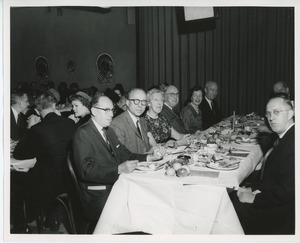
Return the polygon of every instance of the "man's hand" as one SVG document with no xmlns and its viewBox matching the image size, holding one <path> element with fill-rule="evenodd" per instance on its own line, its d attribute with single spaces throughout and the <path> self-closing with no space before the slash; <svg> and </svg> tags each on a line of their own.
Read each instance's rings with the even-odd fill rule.
<svg viewBox="0 0 300 243">
<path fill-rule="evenodd" d="M 68 118 L 72 120 L 76 123 L 79 121 L 79 118 L 75 117 L 75 115 L 73 114 L 69 115 Z"/>
<path fill-rule="evenodd" d="M 136 168 L 138 164 L 138 160 L 129 160 L 124 162 L 118 166 L 118 174 L 125 173 L 129 173 L 133 172 L 135 168 Z"/>
<path fill-rule="evenodd" d="M 41 121 L 41 118 L 39 116 L 32 114 L 32 115 L 28 117 L 27 122 L 27 128 L 29 129 L 33 126 Z"/>
<path fill-rule="evenodd" d="M 245 203 L 251 203 L 251 205 L 254 201 L 255 197 L 257 193 L 260 193 L 260 191 L 256 191 L 252 192 L 252 189 L 248 187 L 249 188 L 242 187 L 238 189 L 237 195 L 238 197 L 240 202 Z"/>
<path fill-rule="evenodd" d="M 154 147 L 153 145 L 153 152 L 154 153 L 147 155 L 147 161 L 154 161 L 161 160 L 163 157 L 165 153 L 165 149 L 164 146 L 159 145 L 155 145 Z"/>
<path fill-rule="evenodd" d="M 163 146 L 166 148 L 170 147 L 171 148 L 175 148 L 175 150 L 178 146 L 177 141 L 173 140 L 170 140 L 166 142 Z"/>
<path fill-rule="evenodd" d="M 189 134 L 184 134 L 181 139 L 177 141 L 178 146 L 187 145 L 190 143 L 191 139 L 191 135 Z"/>
</svg>

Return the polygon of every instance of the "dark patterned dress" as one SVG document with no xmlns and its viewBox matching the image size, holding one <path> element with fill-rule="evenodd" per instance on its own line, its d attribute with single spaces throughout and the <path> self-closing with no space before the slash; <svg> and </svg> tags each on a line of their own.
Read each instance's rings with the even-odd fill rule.
<svg viewBox="0 0 300 243">
<path fill-rule="evenodd" d="M 198 114 L 190 102 L 188 105 L 183 108 L 180 114 L 180 116 L 184 124 L 185 129 L 190 133 L 193 134 L 198 130 L 203 130 L 202 127 L 202 116 L 200 108 Z"/>
<path fill-rule="evenodd" d="M 159 113 L 158 118 L 152 118 L 147 114 L 146 113 L 145 118 L 147 125 L 148 131 L 152 134 L 154 138 L 157 143 L 163 143 L 168 141 L 171 137 L 171 126 L 168 121 L 163 115 L 160 114 Z"/>
</svg>

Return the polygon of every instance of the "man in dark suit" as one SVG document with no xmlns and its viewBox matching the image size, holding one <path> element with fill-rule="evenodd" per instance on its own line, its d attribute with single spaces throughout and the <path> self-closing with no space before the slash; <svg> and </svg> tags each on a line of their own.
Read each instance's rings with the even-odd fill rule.
<svg viewBox="0 0 300 243">
<path fill-rule="evenodd" d="M 27 93 L 18 91 L 20 92 L 12 92 L 11 97 L 11 112 L 10 116 L 11 124 L 10 130 L 11 128 L 11 136 L 10 134 L 11 139 L 16 141 L 20 139 L 26 129 L 26 119 L 25 115 L 27 111 L 29 106 L 29 102 Z"/>
<path fill-rule="evenodd" d="M 286 82 L 282 81 L 280 81 L 276 82 L 273 86 L 273 91 L 270 96 L 270 97 L 276 93 L 280 93 L 281 92 L 286 93 L 289 97 L 289 98 L 292 102 L 293 104 L 294 100 L 294 95 L 291 93 L 293 93 L 288 86 Z"/>
<path fill-rule="evenodd" d="M 263 164 L 260 172 L 260 176 L 253 179 L 251 187 L 243 187 L 238 190 L 237 194 L 233 194 L 232 200 L 237 213 L 243 228 L 246 234 L 295 234 L 295 145 L 294 110 L 293 106 L 286 94 L 281 93 L 273 96 L 269 101 L 266 108 L 266 116 L 271 128 L 279 136 L 271 150 L 266 154 L 269 154 Z"/>
<path fill-rule="evenodd" d="M 289 93 L 289 88 L 286 83 L 287 82 L 280 81 L 278 82 L 276 82 L 273 86 L 273 92 L 276 93 L 283 92 L 289 95 L 290 91 Z"/>
<path fill-rule="evenodd" d="M 17 145 L 14 151 L 14 158 L 19 159 L 37 158 L 35 166 L 26 173 L 14 171 L 11 174 L 11 194 L 12 222 L 14 226 L 13 233 L 26 233 L 27 228 L 26 221 L 23 209 L 23 199 L 33 208 L 43 205 L 50 199 L 66 191 L 64 179 L 64 168 L 66 165 L 66 157 L 72 137 L 76 129 L 75 123 L 70 119 L 60 116 L 55 113 L 55 101 L 50 93 L 46 92 L 37 97 L 35 103 L 38 110 L 42 117 L 42 121 L 32 126 L 24 135 Z"/>
<path fill-rule="evenodd" d="M 175 130 L 179 133 L 183 134 L 187 134 L 188 132 L 185 128 L 182 120 L 178 114 L 175 110 L 175 108 L 178 104 L 179 100 L 179 94 L 178 90 L 175 86 L 171 85 L 170 85 L 165 88 L 165 100 L 161 114 L 162 115 L 166 117 L 168 121 Z"/>
<path fill-rule="evenodd" d="M 91 219 L 98 220 L 110 192 L 114 183 L 118 178 L 119 174 L 124 173 L 130 173 L 134 171 L 139 161 L 148 161 L 160 159 L 161 155 L 136 154 L 131 152 L 119 141 L 117 136 L 113 129 L 109 127 L 113 117 L 113 102 L 107 97 L 97 93 L 93 98 L 90 104 L 90 109 L 92 117 L 89 121 L 77 130 L 73 140 L 73 160 L 75 163 L 74 169 L 77 174 L 82 193 L 81 197 L 83 202 L 84 211 L 86 216 Z"/>
<path fill-rule="evenodd" d="M 111 124 L 111 128 L 113 128 L 118 137 L 119 141 L 129 150 L 134 153 L 145 153 L 149 151 L 151 147 L 149 143 L 149 139 L 147 135 L 147 124 L 144 118 L 140 116 L 144 113 L 147 104 L 146 95 L 144 90 L 136 88 L 130 91 L 128 95 L 128 99 L 126 102 L 127 106 L 127 110 L 118 116 L 114 118 Z"/>
<path fill-rule="evenodd" d="M 216 82 L 212 81 L 207 81 L 205 85 L 204 92 L 205 90 L 205 95 L 201 102 L 200 107 L 202 115 L 203 129 L 206 129 L 221 121 L 222 120 L 222 116 L 219 108 L 215 99 L 218 93 L 218 86 Z"/>
</svg>

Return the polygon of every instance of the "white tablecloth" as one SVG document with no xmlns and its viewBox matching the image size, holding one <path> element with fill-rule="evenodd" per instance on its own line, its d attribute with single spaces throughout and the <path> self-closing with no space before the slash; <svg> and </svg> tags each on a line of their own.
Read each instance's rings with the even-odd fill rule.
<svg viewBox="0 0 300 243">
<path fill-rule="evenodd" d="M 127 232 L 141 231 L 153 234 L 244 234 L 232 204 L 225 188 L 205 185 L 184 185 L 181 181 L 167 180 L 156 178 L 144 177 L 131 174 L 122 174 L 114 186 L 109 197 L 102 214 L 95 229 L 94 234 L 111 234 Z"/>
<path fill-rule="evenodd" d="M 225 187 L 234 188 L 238 188 L 239 184 L 253 171 L 262 157 L 262 153 L 258 145 L 243 145 L 231 144 L 230 146 L 245 149 L 251 151 L 249 155 L 242 160 L 238 169 L 230 171 L 219 171 L 204 167 L 196 167 L 195 164 L 191 165 L 192 171 L 198 171 L 200 175 L 196 176 L 189 176 L 181 178 L 174 176 L 166 176 L 164 169 L 151 172 L 136 172 L 129 174 L 122 174 L 114 186 L 93 234 L 112 234 L 136 231 L 141 231 L 153 234 L 243 234 L 243 231 Z M 167 160 L 177 157 L 177 155 L 171 155 L 164 159 Z"/>
</svg>

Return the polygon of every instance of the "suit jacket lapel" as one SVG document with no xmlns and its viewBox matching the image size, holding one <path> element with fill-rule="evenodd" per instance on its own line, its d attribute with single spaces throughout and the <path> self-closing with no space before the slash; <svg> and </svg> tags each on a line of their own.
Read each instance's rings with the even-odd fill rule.
<svg viewBox="0 0 300 243">
<path fill-rule="evenodd" d="M 11 121 L 12 121 L 14 126 L 17 126 L 16 120 L 14 114 L 12 110 L 12 107 L 11 110 Z"/>
<path fill-rule="evenodd" d="M 92 120 L 91 118 L 88 122 L 91 126 L 92 129 L 95 134 L 95 135 L 108 151 L 111 152 L 108 145 L 98 130 L 95 125 L 93 121 Z M 109 141 L 110 143 L 110 140 Z"/>
<path fill-rule="evenodd" d="M 283 138 L 280 139 L 280 141 L 276 147 L 274 147 L 273 151 L 272 151 L 267 159 L 266 164 L 266 166 L 273 161 L 275 160 L 271 159 L 279 153 L 277 152 L 280 152 L 282 148 L 281 147 L 287 142 L 288 138 L 294 131 L 294 124 L 287 132 L 283 137 Z"/>
<path fill-rule="evenodd" d="M 172 116 L 178 118 L 179 117 L 177 113 L 176 114 L 175 110 L 171 109 L 170 107 L 165 104 L 164 105 L 164 106 L 167 111 L 167 113 L 172 114 Z"/>
<path fill-rule="evenodd" d="M 142 139 L 138 131 L 137 132 L 137 128 L 129 114 L 127 110 L 126 113 L 127 122 L 132 130 L 135 132 L 136 136 L 137 136 Z"/>
<path fill-rule="evenodd" d="M 147 138 L 147 125 L 145 120 L 143 119 L 145 118 L 140 118 L 141 131 L 142 133 L 143 138 Z M 145 143 L 147 140 L 147 139 L 143 139 Z"/>
</svg>

